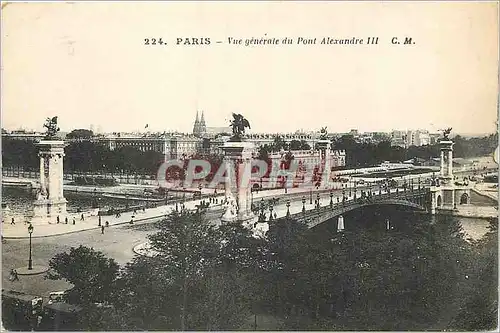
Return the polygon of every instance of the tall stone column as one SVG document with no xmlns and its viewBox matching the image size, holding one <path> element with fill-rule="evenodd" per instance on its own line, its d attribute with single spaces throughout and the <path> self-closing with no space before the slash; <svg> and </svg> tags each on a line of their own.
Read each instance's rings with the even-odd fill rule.
<svg viewBox="0 0 500 333">
<path fill-rule="evenodd" d="M 444 152 L 442 149 L 440 152 L 440 174 L 442 177 L 446 176 L 445 171 L 445 163 Z"/>
<path fill-rule="evenodd" d="M 45 175 L 45 171 L 44 160 L 45 162 L 43 155 L 39 154 L 40 160 L 40 178 L 41 194 L 44 195 L 46 194 L 46 190 Z"/>
<path fill-rule="evenodd" d="M 317 144 L 319 151 L 320 159 L 319 163 L 322 169 L 321 172 L 321 188 L 325 189 L 330 187 L 330 182 L 331 166 L 329 161 L 330 155 L 330 141 L 326 140 L 320 139 Z"/>
<path fill-rule="evenodd" d="M 448 165 L 447 167 L 448 171 L 448 175 L 453 181 L 453 157 L 452 148 L 451 146 L 449 151 L 447 151 L 448 157 Z"/>
<path fill-rule="evenodd" d="M 226 142 L 223 147 L 226 162 L 233 165 L 227 167 L 227 173 L 228 178 L 225 187 L 228 200 L 225 211 L 221 218 L 222 222 L 233 222 L 246 223 L 255 218 L 251 210 L 251 189 L 250 185 L 251 169 L 251 156 L 253 144 L 248 142 Z M 231 172 L 235 172 L 234 176 Z"/>
<path fill-rule="evenodd" d="M 57 216 L 63 218 L 66 214 L 66 206 L 67 202 L 63 193 L 63 172 L 64 142 L 56 140 L 44 140 L 38 143 L 40 150 L 40 179 L 41 189 L 34 204 L 34 217 L 33 222 L 38 223 L 54 223 Z M 45 175 L 45 167 L 47 164 L 47 178 Z"/>
<path fill-rule="evenodd" d="M 452 169 L 453 165 L 453 142 L 449 140 L 441 140 L 439 143 L 441 155 L 441 161 L 440 165 L 441 171 L 440 179 L 442 183 L 447 184 L 452 184 L 453 178 L 453 173 Z"/>
</svg>

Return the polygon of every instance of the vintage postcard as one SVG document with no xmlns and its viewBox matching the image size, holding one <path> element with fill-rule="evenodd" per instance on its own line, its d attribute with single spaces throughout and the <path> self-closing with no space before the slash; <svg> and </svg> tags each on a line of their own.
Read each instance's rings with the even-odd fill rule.
<svg viewBox="0 0 500 333">
<path fill-rule="evenodd" d="M 2 248 L 2 330 L 11 331 L 267 331 L 490 331 L 498 328 L 498 75 L 499 34 L 498 1 L 468 2 L 289 2 L 273 1 L 251 2 L 13 2 L 1 4 Z"/>
</svg>

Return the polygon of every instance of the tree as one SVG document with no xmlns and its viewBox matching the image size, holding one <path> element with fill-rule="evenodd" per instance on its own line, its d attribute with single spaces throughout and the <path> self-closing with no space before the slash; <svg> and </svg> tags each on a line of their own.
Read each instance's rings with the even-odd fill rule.
<svg viewBox="0 0 500 333">
<path fill-rule="evenodd" d="M 94 135 L 93 131 L 86 129 L 77 129 L 73 130 L 69 133 L 66 136 L 67 139 L 89 139 L 94 137 Z"/>
<path fill-rule="evenodd" d="M 9 167 L 18 166 L 22 166 L 26 170 L 39 170 L 39 166 L 38 149 L 33 141 L 21 140 L 14 139 L 7 137 L 2 137 L 2 161 L 3 165 Z"/>
<path fill-rule="evenodd" d="M 113 259 L 106 258 L 103 253 L 84 246 L 80 246 L 77 248 L 72 247 L 69 252 L 60 253 L 54 256 L 49 262 L 49 266 L 51 270 L 47 273 L 47 278 L 52 279 L 65 279 L 69 282 L 74 285 L 68 296 L 71 303 L 91 304 L 92 303 L 108 303 L 114 293 L 114 287 L 118 272 L 119 266 Z"/>
<path fill-rule="evenodd" d="M 464 299 L 459 312 L 450 325 L 450 329 L 456 330 L 477 331 L 490 331 L 498 328 L 498 224 L 498 220 L 495 219 L 490 222 L 489 231 L 481 240 L 474 242 L 474 255 L 471 261 L 471 269 L 467 276 L 468 280 L 467 290 L 464 294 Z"/>
<path fill-rule="evenodd" d="M 220 248 L 220 235 L 216 228 L 205 221 L 202 213 L 194 213 L 186 211 L 180 213 L 172 212 L 168 219 L 162 223 L 159 232 L 149 237 L 153 249 L 159 253 L 157 257 L 168 270 L 169 279 L 174 286 L 179 289 L 178 296 L 178 307 L 180 315 L 180 321 L 179 326 L 181 330 L 189 329 L 191 324 L 189 319 L 193 314 L 188 307 L 190 298 L 193 294 L 192 291 L 196 289 L 196 285 L 205 278 L 208 271 L 216 262 Z"/>
<path fill-rule="evenodd" d="M 286 143 L 283 138 L 279 135 L 276 135 L 274 138 L 273 142 L 271 145 L 271 150 L 274 152 L 278 152 L 284 149 L 286 149 Z"/>
<path fill-rule="evenodd" d="M 251 282 L 254 267 L 258 265 L 254 259 L 258 251 L 248 230 L 238 225 L 213 226 L 206 222 L 202 214 L 183 211 L 179 213 L 174 212 L 165 220 L 160 223 L 160 231 L 150 236 L 152 248 L 160 253 L 154 257 L 137 257 L 126 266 L 118 283 L 122 292 L 116 304 L 118 312 L 123 313 L 124 321 L 120 329 L 133 330 L 236 330 L 252 310 L 250 295 L 254 295 Z"/>
</svg>

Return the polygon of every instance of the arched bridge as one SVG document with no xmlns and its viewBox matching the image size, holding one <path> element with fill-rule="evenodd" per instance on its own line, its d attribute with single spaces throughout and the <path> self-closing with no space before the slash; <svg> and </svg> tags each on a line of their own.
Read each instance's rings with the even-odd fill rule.
<svg viewBox="0 0 500 333">
<path fill-rule="evenodd" d="M 421 211 L 427 211 L 430 205 L 430 193 L 428 188 L 413 189 L 413 190 L 379 193 L 372 193 L 366 196 L 354 198 L 335 203 L 332 197 L 329 204 L 321 206 L 317 204 L 313 209 L 306 209 L 304 204 L 301 212 L 291 214 L 288 210 L 286 215 L 276 219 L 292 219 L 306 223 L 310 229 L 328 220 L 346 213 L 363 207 L 375 205 L 393 205 L 404 206 Z"/>
</svg>

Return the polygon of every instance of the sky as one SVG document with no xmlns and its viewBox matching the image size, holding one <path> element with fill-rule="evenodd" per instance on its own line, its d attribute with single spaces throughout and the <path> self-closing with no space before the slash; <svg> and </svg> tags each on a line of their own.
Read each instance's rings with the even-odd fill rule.
<svg viewBox="0 0 500 333">
<path fill-rule="evenodd" d="M 193 2 L 177 2 L 43 3 L 11 3 L 2 5 L 2 85 L 1 89 L 2 127 L 11 130 L 21 128 L 41 130 L 45 118 L 57 115 L 62 132 L 93 126 L 107 132 L 144 130 L 146 123 L 151 131 L 177 130 L 191 132 L 196 111 L 204 111 L 208 126 L 227 126 L 233 112 L 242 114 L 251 122 L 252 132 L 292 132 L 299 129 L 317 130 L 326 125 L 330 132 L 363 131 L 389 131 L 393 129 L 428 129 L 434 131 L 449 127 L 459 133 L 491 133 L 495 131 L 498 111 L 498 4 L 494 2 L 422 2 L 418 3 L 370 2 L 208 2 Z M 244 46 L 245 39 L 290 37 L 294 44 Z M 364 39 L 363 45 L 319 45 L 323 37 Z M 178 38 L 210 38 L 210 45 L 175 45 Z M 145 45 L 145 38 L 162 38 L 168 45 Z M 297 44 L 298 37 L 318 39 L 315 45 Z M 394 36 L 402 42 L 405 37 L 411 37 L 414 44 L 390 44 Z M 243 45 L 228 45 L 228 37 L 242 39 Z M 366 45 L 369 36 L 379 37 L 377 45 Z"/>
</svg>

